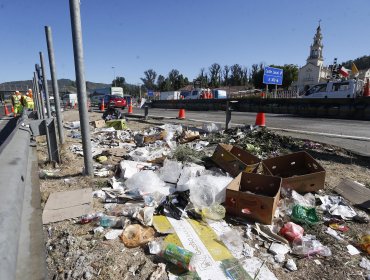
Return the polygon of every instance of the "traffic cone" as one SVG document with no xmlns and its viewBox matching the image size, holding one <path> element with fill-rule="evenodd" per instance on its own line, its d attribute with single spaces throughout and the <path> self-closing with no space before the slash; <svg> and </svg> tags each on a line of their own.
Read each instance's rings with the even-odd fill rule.
<svg viewBox="0 0 370 280">
<path fill-rule="evenodd" d="M 77 109 L 77 102 L 75 102 L 74 105 L 74 109 Z"/>
<path fill-rule="evenodd" d="M 128 108 L 128 114 L 132 114 L 133 113 L 133 109 L 131 101 Z"/>
<path fill-rule="evenodd" d="M 265 113 L 257 113 L 255 125 L 260 126 L 265 126 Z"/>
<path fill-rule="evenodd" d="M 9 112 L 7 106 L 8 105 L 4 105 L 4 112 L 5 116 L 9 116 Z M 14 116 L 15 116 L 15 115 L 14 114 Z"/>
<path fill-rule="evenodd" d="M 100 111 L 103 112 L 105 111 L 105 107 L 104 100 L 103 98 L 102 101 L 100 108 Z"/>
<path fill-rule="evenodd" d="M 11 112 L 14 113 L 14 106 L 12 104 L 11 108 Z"/>
<path fill-rule="evenodd" d="M 180 109 L 179 112 L 178 119 L 185 119 L 185 109 Z"/>
</svg>

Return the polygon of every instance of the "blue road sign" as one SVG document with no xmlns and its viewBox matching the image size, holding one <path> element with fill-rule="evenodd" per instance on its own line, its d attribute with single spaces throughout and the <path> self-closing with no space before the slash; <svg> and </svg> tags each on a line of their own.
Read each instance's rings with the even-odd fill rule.
<svg viewBox="0 0 370 280">
<path fill-rule="evenodd" d="M 276 68 L 270 67 L 266 67 L 264 68 L 263 83 L 266 84 L 271 84 L 282 85 L 283 77 L 283 69 Z"/>
<path fill-rule="evenodd" d="M 148 91 L 147 94 L 148 97 L 154 97 L 154 92 L 152 91 Z"/>
</svg>

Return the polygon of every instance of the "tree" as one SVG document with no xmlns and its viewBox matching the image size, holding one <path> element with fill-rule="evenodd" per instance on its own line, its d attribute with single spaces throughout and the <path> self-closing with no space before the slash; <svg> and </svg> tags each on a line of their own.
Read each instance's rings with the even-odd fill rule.
<svg viewBox="0 0 370 280">
<path fill-rule="evenodd" d="M 115 87 L 113 86 L 125 88 L 126 82 L 125 83 L 125 78 L 123 77 L 115 77 L 117 78 L 112 81 L 112 86 Z"/>
<path fill-rule="evenodd" d="M 144 84 L 144 86 L 148 89 L 152 90 L 155 89 L 155 83 L 157 75 L 157 73 L 152 69 L 150 69 L 144 72 L 145 77 L 141 79 Z"/>
<path fill-rule="evenodd" d="M 227 86 L 229 85 L 229 81 L 230 67 L 227 65 L 225 65 L 223 71 L 223 75 L 224 85 Z"/>
<path fill-rule="evenodd" d="M 169 84 L 170 88 L 169 90 L 177 90 L 183 87 L 189 83 L 188 78 L 184 77 L 182 74 L 181 75 L 177 69 L 173 69 L 169 72 L 166 84 L 168 86 Z"/>
<path fill-rule="evenodd" d="M 242 85 L 242 81 L 243 73 L 242 67 L 238 64 L 233 64 L 230 69 L 231 73 L 230 80 L 232 86 L 238 86 Z"/>
<path fill-rule="evenodd" d="M 264 87 L 263 80 L 263 72 L 264 66 L 261 62 L 258 66 L 258 64 L 253 64 L 252 67 L 250 77 L 252 83 L 255 88 L 261 89 Z"/>
<path fill-rule="evenodd" d="M 200 73 L 197 77 L 196 80 L 198 81 L 201 88 L 204 87 L 208 87 L 208 79 L 207 75 L 205 71 L 205 68 L 201 68 Z"/>
<path fill-rule="evenodd" d="M 165 91 L 166 89 L 165 90 L 166 84 L 166 79 L 163 75 L 159 75 L 157 79 L 157 89 L 160 91 Z"/>
<path fill-rule="evenodd" d="M 218 63 L 214 63 L 209 67 L 210 77 L 210 81 L 209 86 L 215 88 L 220 86 L 220 83 L 221 67 Z"/>
</svg>

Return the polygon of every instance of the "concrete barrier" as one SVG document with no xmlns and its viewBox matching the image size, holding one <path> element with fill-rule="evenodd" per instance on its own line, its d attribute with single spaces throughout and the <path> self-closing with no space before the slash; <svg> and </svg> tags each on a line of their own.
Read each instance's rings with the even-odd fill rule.
<svg viewBox="0 0 370 280">
<path fill-rule="evenodd" d="M 156 100 L 152 101 L 151 106 L 154 108 L 177 109 L 183 108 L 187 110 L 203 111 L 214 110 L 226 110 L 226 101 L 238 101 L 234 107 L 236 111 L 247 112 L 259 112 L 283 114 L 294 114 L 306 116 L 349 119 L 370 120 L 370 97 L 364 97 L 353 99 L 305 99 L 301 98 L 283 99 L 263 99 L 254 97 L 252 98 L 226 99 L 208 99 L 186 100 Z"/>
</svg>

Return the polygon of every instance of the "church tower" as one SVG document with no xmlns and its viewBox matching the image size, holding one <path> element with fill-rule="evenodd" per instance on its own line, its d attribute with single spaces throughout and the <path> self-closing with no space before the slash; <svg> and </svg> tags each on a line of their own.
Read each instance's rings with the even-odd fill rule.
<svg viewBox="0 0 370 280">
<path fill-rule="evenodd" d="M 323 50 L 322 37 L 320 24 L 319 22 L 319 26 L 317 28 L 316 33 L 313 40 L 313 44 L 311 44 L 310 49 L 310 54 L 308 58 L 307 59 L 307 63 L 311 63 L 315 65 L 316 66 L 321 66 L 323 65 L 323 61 L 322 50 Z"/>
</svg>

